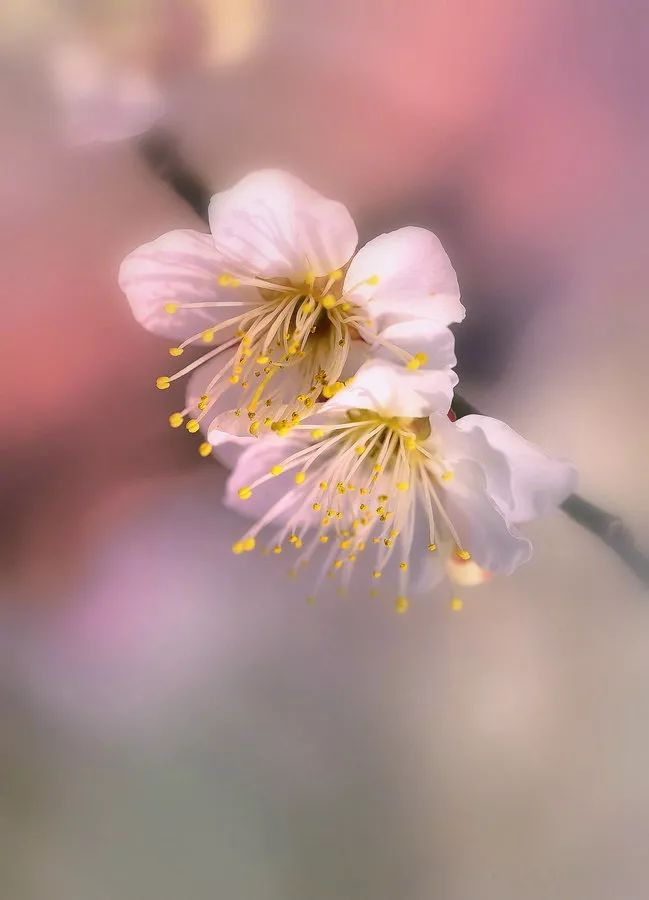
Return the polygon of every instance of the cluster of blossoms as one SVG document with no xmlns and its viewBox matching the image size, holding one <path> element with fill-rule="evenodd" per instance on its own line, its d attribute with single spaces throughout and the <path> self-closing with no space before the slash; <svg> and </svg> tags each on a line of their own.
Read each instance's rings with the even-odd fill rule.
<svg viewBox="0 0 649 900">
<path fill-rule="evenodd" d="M 292 569 L 296 572 L 320 555 L 321 566 L 307 569 L 313 599 L 324 576 L 339 576 L 345 589 L 360 558 L 372 558 L 368 573 L 375 584 L 395 583 L 395 609 L 406 611 L 409 594 L 447 587 L 454 610 L 462 607 L 453 585 L 479 584 L 493 573 L 511 573 L 531 555 L 531 545 L 515 527 L 556 507 L 574 489 L 574 470 L 564 462 L 551 459 L 498 420 L 474 414 L 455 421 L 450 409 L 456 384 L 454 338 L 448 327 L 464 318 L 456 274 L 437 236 L 424 228 L 408 227 L 377 237 L 357 251 L 357 231 L 346 207 L 315 192 L 293 176 L 277 171 L 260 171 L 212 198 L 209 211 L 211 235 L 188 230 L 170 232 L 130 253 L 121 266 L 120 283 L 140 324 L 175 341 L 169 352 L 174 359 L 199 346 L 205 349 L 177 372 L 157 378 L 157 387 L 164 391 L 176 380 L 189 375 L 186 407 L 170 415 L 170 426 L 204 434 L 200 455 L 218 454 L 232 469 L 225 499 L 255 519 L 251 527 L 232 545 L 236 555 L 261 547 L 276 555 L 289 548 L 299 553 Z"/>
</svg>

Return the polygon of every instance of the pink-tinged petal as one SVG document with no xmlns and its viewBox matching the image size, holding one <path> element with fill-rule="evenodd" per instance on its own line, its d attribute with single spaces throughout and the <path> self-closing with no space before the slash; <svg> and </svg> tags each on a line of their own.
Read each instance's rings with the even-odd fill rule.
<svg viewBox="0 0 649 900">
<path fill-rule="evenodd" d="M 577 476 L 575 468 L 566 461 L 550 457 L 542 450 L 525 439 L 503 422 L 486 416 L 470 415 L 459 420 L 455 427 L 467 437 L 479 439 L 473 443 L 482 448 L 478 460 L 484 469 L 489 490 L 512 523 L 529 521 L 550 512 L 562 503 L 576 487 Z M 507 467 L 509 474 L 507 490 L 503 488 L 502 469 L 504 463 Z"/>
<path fill-rule="evenodd" d="M 256 442 L 256 438 L 247 433 L 239 435 L 208 427 L 214 418 L 216 411 L 223 412 L 226 407 L 222 402 L 217 410 L 212 409 L 207 416 L 199 419 L 202 433 L 213 447 L 213 456 L 228 469 L 232 469 L 245 449 Z M 200 399 L 205 393 L 210 381 L 224 364 L 217 358 L 208 362 L 195 371 L 190 377 L 187 389 L 186 400 L 187 407 L 191 410 L 189 416 L 200 416 L 198 405 Z"/>
<path fill-rule="evenodd" d="M 402 415 L 427 415 L 438 412 L 447 412 L 451 404 L 454 388 L 459 380 L 453 369 L 457 362 L 454 351 L 455 341 L 450 329 L 428 320 L 413 320 L 388 326 L 379 335 L 379 341 L 373 346 L 373 351 L 378 357 L 392 362 L 396 369 L 395 377 L 399 379 L 399 391 L 408 407 Z M 395 346 L 416 360 L 424 360 L 415 368 L 410 368 L 394 351 Z"/>
<path fill-rule="evenodd" d="M 453 389 L 458 380 L 456 374 L 450 367 L 455 361 L 453 350 L 453 337 L 448 330 L 427 322 L 420 322 L 419 339 L 411 344 L 410 338 L 398 333 L 407 331 L 407 326 L 394 325 L 380 333 L 380 338 L 387 340 L 397 339 L 409 354 L 424 353 L 425 361 L 416 369 L 409 369 L 404 360 L 398 361 L 393 351 L 378 342 L 371 349 L 372 357 L 359 368 L 350 385 L 338 393 L 326 404 L 329 409 L 361 408 L 375 411 L 382 415 L 420 418 L 438 412 L 447 412 L 452 399 Z"/>
<path fill-rule="evenodd" d="M 271 278 L 286 277 L 295 282 L 302 282 L 309 272 L 319 277 L 345 266 L 355 250 L 358 237 L 353 220 L 343 204 L 324 197 L 290 174 L 275 170 L 263 170 L 247 175 L 232 188 L 212 197 L 209 210 L 210 224 L 215 243 L 234 272 Z"/>
<path fill-rule="evenodd" d="M 270 478 L 253 490 L 249 499 L 240 499 L 239 489 L 252 485 L 257 479 L 269 474 L 273 466 L 279 465 L 293 453 L 308 444 L 308 438 L 301 439 L 294 436 L 280 438 L 273 435 L 257 441 L 241 453 L 227 482 L 224 500 L 226 505 L 247 517 L 258 519 L 268 514 L 275 505 L 276 518 L 268 520 L 269 524 L 276 521 L 278 525 L 291 521 L 296 524 L 306 521 L 313 524 L 313 517 L 304 512 L 301 516 L 295 518 L 295 511 L 299 507 L 303 495 L 294 482 L 294 470 Z"/>
<path fill-rule="evenodd" d="M 372 358 L 363 364 L 354 377 L 351 384 L 340 391 L 326 403 L 323 409 L 324 413 L 344 411 L 351 409 L 362 409 L 372 411 L 384 416 L 409 415 L 404 409 L 420 405 L 420 398 L 401 395 L 400 390 L 402 373 L 392 364 L 382 359 Z"/>
<path fill-rule="evenodd" d="M 410 319 L 429 319 L 442 325 L 461 322 L 466 314 L 460 300 L 460 292 L 455 271 L 437 236 L 426 229 L 411 226 L 380 235 L 361 248 L 352 261 L 346 274 L 344 289 L 352 300 L 367 303 L 369 314 L 379 327 Z"/>
<path fill-rule="evenodd" d="M 119 283 L 129 302 L 136 320 L 150 331 L 173 340 L 181 340 L 235 316 L 252 307 L 229 306 L 183 309 L 180 303 L 253 302 L 260 299 L 257 289 L 245 287 L 221 287 L 217 280 L 224 267 L 221 256 L 217 253 L 211 235 L 189 230 L 176 230 L 165 234 L 133 251 L 122 262 L 119 274 Z M 164 307 L 169 304 L 178 305 L 177 310 L 170 315 Z"/>
<path fill-rule="evenodd" d="M 481 567 L 493 573 L 510 574 L 530 557 L 532 548 L 530 542 L 519 534 L 506 520 L 503 513 L 489 495 L 487 482 L 479 464 L 464 459 L 455 466 L 453 479 L 443 484 L 441 498 L 463 548 L 471 554 L 471 558 Z"/>
</svg>

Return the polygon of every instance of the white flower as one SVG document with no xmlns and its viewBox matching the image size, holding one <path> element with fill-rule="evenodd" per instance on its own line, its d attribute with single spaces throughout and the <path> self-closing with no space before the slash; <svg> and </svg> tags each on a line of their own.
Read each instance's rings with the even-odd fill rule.
<svg viewBox="0 0 649 900">
<path fill-rule="evenodd" d="M 187 230 L 170 232 L 130 253 L 121 266 L 120 283 L 140 324 L 179 343 L 169 351 L 176 358 L 192 345 L 210 344 L 211 349 L 176 373 L 159 377 L 156 385 L 163 390 L 175 380 L 199 369 L 193 380 L 188 408 L 171 416 L 171 425 L 179 427 L 189 413 L 188 429 L 257 435 L 269 429 L 285 433 L 313 410 L 317 399 L 331 397 L 364 359 L 370 347 L 377 344 L 412 371 L 426 361 L 422 347 L 404 348 L 403 338 L 416 338 L 421 320 L 442 327 L 464 319 L 456 275 L 437 237 L 423 228 L 405 228 L 377 237 L 355 254 L 358 232 L 345 206 L 322 196 L 291 175 L 271 170 L 251 173 L 229 190 L 213 196 L 209 209 L 211 235 Z"/>
<path fill-rule="evenodd" d="M 419 374 L 430 379 L 424 390 L 403 370 L 384 360 L 372 360 L 361 367 L 351 386 L 344 388 L 306 425 L 299 426 L 285 439 L 270 437 L 244 450 L 228 482 L 227 500 L 234 504 L 239 499 L 258 519 L 232 548 L 237 553 L 253 549 L 261 530 L 273 523 L 278 527 L 267 543 L 274 553 L 280 553 L 286 541 L 302 551 L 301 561 L 309 560 L 324 544 L 325 558 L 314 588 L 316 592 L 325 573 L 340 573 L 346 583 L 358 555 L 374 551 L 373 575 L 376 580 L 394 570 L 399 579 L 397 611 L 408 608 L 408 587 L 412 568 L 420 567 L 419 588 L 430 588 L 450 575 L 458 583 L 460 570 L 444 563 L 449 554 L 477 564 L 468 581 L 480 581 L 481 571 L 509 574 L 530 557 L 532 547 L 515 525 L 552 510 L 574 489 L 575 475 L 571 466 L 547 456 L 500 421 L 474 414 L 452 423 L 447 416 L 452 381 L 444 371 L 431 374 Z M 426 566 L 426 557 L 441 559 L 433 569 Z"/>
</svg>

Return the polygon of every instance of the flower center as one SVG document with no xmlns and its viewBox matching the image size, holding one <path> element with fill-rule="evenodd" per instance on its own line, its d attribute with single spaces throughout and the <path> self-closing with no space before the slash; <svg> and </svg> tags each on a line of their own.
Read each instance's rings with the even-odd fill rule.
<svg viewBox="0 0 649 900">
<path fill-rule="evenodd" d="M 186 427 L 190 432 L 199 430 L 201 419 L 212 415 L 211 427 L 218 428 L 220 420 L 232 411 L 214 415 L 214 407 L 225 392 L 236 385 L 242 395 L 231 404 L 235 416 L 248 416 L 248 431 L 255 436 L 264 428 L 284 434 L 297 425 L 321 397 L 329 398 L 344 385 L 339 381 L 348 355 L 351 341 L 372 325 L 363 309 L 350 301 L 342 290 L 343 270 L 336 270 L 327 276 L 317 277 L 307 275 L 301 284 L 224 274 L 217 279 L 222 287 L 235 289 L 243 283 L 259 290 L 259 301 L 221 301 L 187 304 L 172 302 L 165 304 L 166 311 L 173 315 L 179 308 L 246 307 L 243 311 L 188 338 L 169 352 L 174 357 L 181 356 L 187 346 L 218 341 L 218 345 L 173 375 L 157 378 L 158 389 L 166 389 L 174 381 L 218 357 L 223 364 L 209 382 L 197 403 L 170 417 L 170 425 L 178 428 L 190 412 Z"/>
<path fill-rule="evenodd" d="M 408 607 L 407 590 L 411 554 L 415 541 L 415 517 L 418 505 L 422 506 L 428 522 L 428 533 L 424 549 L 434 553 L 438 541 L 452 542 L 459 559 L 470 559 L 444 506 L 443 491 L 454 475 L 441 454 L 434 451 L 429 419 L 386 418 L 370 410 L 351 409 L 342 420 L 312 428 L 309 445 L 293 453 L 252 484 L 238 489 L 239 497 L 245 501 L 266 481 L 292 470 L 295 488 L 286 492 L 232 547 L 236 554 L 256 548 L 256 537 L 264 527 L 278 521 L 282 523 L 270 543 L 271 552 L 280 554 L 286 541 L 295 548 L 304 550 L 296 566 L 304 566 L 322 545 L 327 545 L 324 563 L 316 583 L 316 591 L 324 575 L 341 576 L 344 588 L 348 584 L 354 562 L 367 547 L 374 545 L 377 552 L 372 577 L 379 580 L 395 556 L 398 562 L 399 592 L 396 609 L 402 613 Z M 310 426 L 296 425 L 298 431 Z"/>
</svg>

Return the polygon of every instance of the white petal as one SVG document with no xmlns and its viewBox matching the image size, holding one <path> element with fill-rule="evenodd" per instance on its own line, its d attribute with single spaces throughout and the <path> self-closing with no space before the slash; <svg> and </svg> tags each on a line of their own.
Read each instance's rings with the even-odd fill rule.
<svg viewBox="0 0 649 900">
<path fill-rule="evenodd" d="M 468 436 L 482 436 L 483 449 L 478 460 L 484 469 L 490 491 L 509 519 L 514 522 L 525 522 L 546 514 L 562 503 L 575 488 L 577 478 L 575 468 L 566 461 L 552 458 L 501 421 L 481 415 L 470 415 L 458 420 L 456 428 Z M 508 490 L 503 490 L 502 465 L 496 455 L 501 455 L 508 469 L 509 477 Z"/>
<path fill-rule="evenodd" d="M 364 363 L 355 375 L 351 384 L 342 390 L 326 403 L 322 411 L 326 413 L 341 410 L 346 411 L 353 408 L 369 410 L 385 416 L 404 415 L 420 415 L 419 412 L 412 413 L 407 411 L 421 406 L 421 398 L 403 392 L 404 371 L 385 360 L 373 358 Z"/>
<path fill-rule="evenodd" d="M 360 249 L 350 264 L 344 283 L 344 291 L 350 291 L 350 297 L 367 303 L 370 314 L 379 326 L 414 318 L 429 319 L 444 325 L 462 321 L 466 312 L 460 301 L 460 293 L 456 275 L 450 261 L 439 240 L 434 233 L 420 227 L 406 227 L 396 231 L 380 235 Z M 376 284 L 367 283 L 375 278 L 379 278 Z"/>
<path fill-rule="evenodd" d="M 267 277 L 288 277 L 294 281 L 302 281 L 307 274 L 324 275 L 346 265 L 357 245 L 357 231 L 351 216 L 343 204 L 324 197 L 293 176 L 277 170 L 262 170 L 246 176 L 232 188 L 212 197 L 209 210 L 210 225 L 216 245 L 236 272 Z"/>
<path fill-rule="evenodd" d="M 519 565 L 528 560 L 531 554 L 531 543 L 508 524 L 503 514 L 489 495 L 485 477 L 479 465 L 464 459 L 455 466 L 453 480 L 444 483 L 442 497 L 446 510 L 463 546 L 479 566 L 493 573 L 511 574 Z"/>
<path fill-rule="evenodd" d="M 419 335 L 416 341 L 411 340 L 407 324 L 391 326 L 379 335 L 389 340 L 395 339 L 410 353 L 425 352 L 428 360 L 418 369 L 413 371 L 407 368 L 404 362 L 396 363 L 394 353 L 377 343 L 371 349 L 373 356 L 361 366 L 354 377 L 351 385 L 340 392 L 327 404 L 327 408 L 338 409 L 361 408 L 375 411 L 382 415 L 418 418 L 427 416 L 432 413 L 448 411 L 458 379 L 451 367 L 455 362 L 453 336 L 448 330 L 434 324 L 420 321 Z"/>
<path fill-rule="evenodd" d="M 313 521 L 306 513 L 297 520 L 293 518 L 295 510 L 302 498 L 302 493 L 293 480 L 295 470 L 271 478 L 253 490 L 252 496 L 244 501 L 237 495 L 240 488 L 251 485 L 255 480 L 269 473 L 272 466 L 280 464 L 294 452 L 307 444 L 307 438 L 299 439 L 292 435 L 286 438 L 271 436 L 258 440 L 240 455 L 226 485 L 225 501 L 226 505 L 247 517 L 258 519 L 267 513 L 275 503 L 280 504 L 276 521 L 280 524 L 290 521 Z"/>
<path fill-rule="evenodd" d="M 429 320 L 414 320 L 389 326 L 379 333 L 379 338 L 394 344 L 412 356 L 423 352 L 427 360 L 414 372 L 396 361 L 394 352 L 377 343 L 373 348 L 375 355 L 395 363 L 404 401 L 404 415 L 428 415 L 436 412 L 447 413 L 453 397 L 453 390 L 458 381 L 456 373 L 452 370 L 457 361 L 454 353 L 455 338 L 449 329 Z"/>
<path fill-rule="evenodd" d="M 119 274 L 120 286 L 126 295 L 136 319 L 148 330 L 171 339 L 183 339 L 245 311 L 247 307 L 217 307 L 185 310 L 181 309 L 171 315 L 162 309 L 166 303 L 198 303 L 220 301 L 254 301 L 260 297 L 255 289 L 243 287 L 220 287 L 216 278 L 225 268 L 210 235 L 190 230 L 176 230 L 165 234 L 133 251 L 123 260 Z"/>
</svg>

